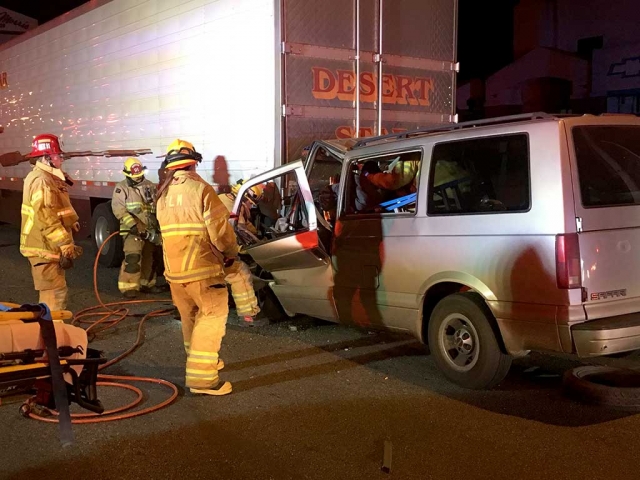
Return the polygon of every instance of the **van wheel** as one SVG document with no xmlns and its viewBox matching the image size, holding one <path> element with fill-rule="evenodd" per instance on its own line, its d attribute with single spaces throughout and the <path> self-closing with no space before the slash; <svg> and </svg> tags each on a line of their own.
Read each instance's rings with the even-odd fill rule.
<svg viewBox="0 0 640 480">
<path fill-rule="evenodd" d="M 105 240 L 114 232 L 119 231 L 120 227 L 119 222 L 113 214 L 111 208 L 111 201 L 97 205 L 92 215 L 92 236 L 98 250 Z M 121 265 L 123 258 L 123 244 L 122 237 L 118 235 L 113 238 L 106 244 L 101 253 L 99 261 L 100 264 L 107 267 L 115 267 Z"/>
<path fill-rule="evenodd" d="M 437 304 L 431 316 L 428 327 L 428 343 L 437 365 L 446 377 L 453 382 L 465 388 L 474 389 L 488 389 L 494 387 L 506 377 L 513 359 L 502 352 L 492 325 L 494 320 L 491 312 L 480 295 L 472 292 L 454 294 L 446 297 Z"/>
<path fill-rule="evenodd" d="M 275 323 L 289 319 L 276 296 L 268 285 L 264 287 L 256 291 L 256 294 L 260 311 L 257 317 L 259 319 L 266 319 L 271 323 Z"/>
</svg>

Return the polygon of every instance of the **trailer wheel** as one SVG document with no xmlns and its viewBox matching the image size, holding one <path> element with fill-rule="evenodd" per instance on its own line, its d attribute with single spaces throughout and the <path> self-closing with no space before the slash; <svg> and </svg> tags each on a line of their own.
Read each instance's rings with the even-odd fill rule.
<svg viewBox="0 0 640 480">
<path fill-rule="evenodd" d="M 107 202 L 98 205 L 95 209 L 92 216 L 92 234 L 97 249 L 99 249 L 103 242 L 114 232 L 119 231 L 120 227 L 119 222 L 113 214 L 111 208 L 111 202 Z M 121 265 L 123 258 L 123 246 L 122 237 L 116 236 L 110 240 L 108 244 L 103 248 L 99 261 L 100 264 L 107 267 L 115 267 Z"/>
</svg>

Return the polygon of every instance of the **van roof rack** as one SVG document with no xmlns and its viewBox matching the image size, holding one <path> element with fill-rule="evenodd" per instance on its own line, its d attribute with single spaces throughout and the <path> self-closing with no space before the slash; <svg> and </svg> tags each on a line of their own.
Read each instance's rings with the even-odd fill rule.
<svg viewBox="0 0 640 480">
<path fill-rule="evenodd" d="M 402 139 L 425 134 L 477 127 L 498 124 L 528 120 L 547 119 L 556 119 L 560 116 L 541 112 L 530 113 L 505 116 L 491 118 L 451 124 L 443 124 L 402 132 L 383 135 L 365 138 L 356 142 L 351 149 L 362 147 L 374 142 L 391 139 Z"/>
</svg>

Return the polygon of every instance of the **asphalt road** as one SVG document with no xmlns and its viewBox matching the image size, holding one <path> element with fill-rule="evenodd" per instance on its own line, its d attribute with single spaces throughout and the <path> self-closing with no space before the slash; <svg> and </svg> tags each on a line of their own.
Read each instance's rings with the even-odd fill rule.
<svg viewBox="0 0 640 480">
<path fill-rule="evenodd" d="M 221 352 L 227 366 L 222 375 L 233 382 L 234 394 L 222 398 L 196 397 L 182 391 L 174 405 L 152 415 L 112 423 L 74 426 L 76 445 L 62 450 L 55 426 L 21 418 L 17 410 L 23 398 L 6 398 L 0 408 L 0 478 L 7 479 L 246 479 L 544 479 L 639 478 L 640 416 L 575 403 L 562 395 L 560 374 L 578 363 L 573 359 L 537 354 L 516 361 L 507 379 L 497 389 L 486 392 L 465 391 L 450 384 L 440 375 L 424 347 L 410 338 L 358 330 L 302 318 L 258 328 L 240 328 L 232 317 Z M 184 355 L 179 323 L 168 316 L 149 320 L 145 344 L 130 357 L 110 369 L 110 373 L 159 377 L 183 386 Z M 20 303 L 36 301 L 27 263 L 18 253 L 18 232 L 9 226 L 0 226 L 0 299 Z M 76 311 L 95 303 L 92 291 L 92 249 L 87 245 L 87 254 L 69 274 L 71 309 Z M 112 357 L 125 350 L 135 339 L 136 323 L 132 320 L 96 339 L 93 345 Z M 100 288 L 105 300 L 118 300 L 115 268 L 100 271 Z M 99 393 L 107 409 L 130 399 L 130 394 L 104 388 Z M 160 387 L 142 385 L 146 393 L 145 406 L 162 399 L 167 393 Z M 385 441 L 392 445 L 391 473 L 381 471 Z M 640 360 L 633 358 L 605 361 L 609 364 L 640 367 Z"/>
</svg>

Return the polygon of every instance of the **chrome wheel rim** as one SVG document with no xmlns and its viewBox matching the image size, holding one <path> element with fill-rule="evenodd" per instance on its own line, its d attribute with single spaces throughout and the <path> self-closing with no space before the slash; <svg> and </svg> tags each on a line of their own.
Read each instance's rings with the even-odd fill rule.
<svg viewBox="0 0 640 480">
<path fill-rule="evenodd" d="M 104 217 L 99 217 L 96 222 L 94 234 L 94 238 L 96 243 L 98 250 L 100 247 L 109 236 L 111 232 L 109 228 L 107 219 Z M 102 249 L 102 255 L 107 255 L 111 247 L 110 242 Z"/>
<path fill-rule="evenodd" d="M 458 313 L 454 313 L 447 316 L 442 323 L 439 329 L 439 346 L 448 365 L 454 370 L 462 373 L 470 371 L 477 363 L 480 350 L 479 338 L 476 330 L 471 322 L 465 315 Z"/>
</svg>

